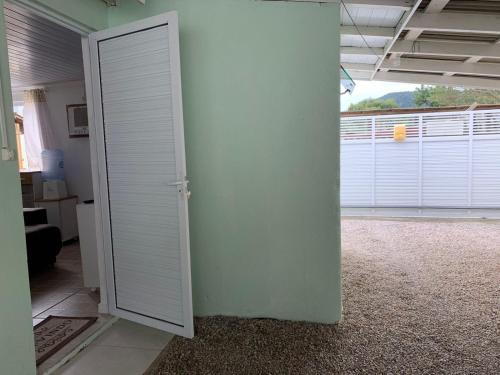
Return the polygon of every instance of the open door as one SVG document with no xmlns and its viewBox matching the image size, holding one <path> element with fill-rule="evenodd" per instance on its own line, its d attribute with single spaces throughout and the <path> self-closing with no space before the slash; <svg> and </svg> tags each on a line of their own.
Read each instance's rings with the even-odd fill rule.
<svg viewBox="0 0 500 375">
<path fill-rule="evenodd" d="M 181 91 L 178 23 L 176 11 L 90 34 L 89 39 L 93 113 L 95 130 L 93 143 L 95 147 L 98 175 L 97 223 L 101 223 L 98 232 L 102 231 L 102 250 L 104 254 L 106 288 L 109 313 L 114 315 L 187 337 L 193 337 L 193 328 L 187 200 L 189 196 L 186 173 Z"/>
</svg>

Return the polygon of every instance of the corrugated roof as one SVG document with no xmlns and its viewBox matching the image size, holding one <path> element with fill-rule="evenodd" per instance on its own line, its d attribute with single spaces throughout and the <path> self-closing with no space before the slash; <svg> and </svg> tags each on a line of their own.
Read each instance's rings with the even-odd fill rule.
<svg viewBox="0 0 500 375">
<path fill-rule="evenodd" d="M 406 82 L 487 88 L 497 88 L 500 72 L 500 0 L 483 1 L 457 0 L 416 0 L 409 4 L 405 1 L 399 1 L 400 5 L 411 5 L 405 9 L 393 8 L 397 1 L 375 0 L 371 2 L 361 1 L 364 6 L 348 5 L 347 7 L 358 27 L 367 25 L 381 29 L 389 26 L 397 29 L 394 38 L 366 40 L 370 47 L 381 48 L 384 42 L 383 51 L 378 57 L 366 44 L 361 37 L 342 38 L 342 46 L 359 47 L 355 54 L 347 54 L 353 51 L 347 48 L 341 56 L 341 61 L 354 79 L 367 79 Z M 360 29 L 372 36 L 377 32 L 376 28 L 366 30 Z M 347 24 L 353 24 L 346 17 L 344 10 L 342 21 Z M 449 69 L 446 69 L 446 60 L 450 62 Z M 456 65 L 456 61 L 463 62 L 463 66 Z M 423 65 L 421 59 L 429 59 Z M 397 37 L 398 26 L 402 26 Z M 499 64 L 496 70 L 493 64 Z M 378 16 L 372 18 L 372 13 Z"/>
</svg>

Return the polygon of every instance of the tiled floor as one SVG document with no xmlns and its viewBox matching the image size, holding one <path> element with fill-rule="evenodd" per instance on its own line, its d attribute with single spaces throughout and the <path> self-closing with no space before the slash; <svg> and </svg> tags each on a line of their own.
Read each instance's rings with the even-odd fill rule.
<svg viewBox="0 0 500 375">
<path fill-rule="evenodd" d="M 54 268 L 32 275 L 30 279 L 32 306 L 33 325 L 37 324 L 50 315 L 63 316 L 99 316 L 98 321 L 91 327 L 41 365 L 38 369 L 38 374 L 43 374 L 54 366 L 86 339 L 94 334 L 109 320 L 109 316 L 99 315 L 97 308 L 99 296 L 83 286 L 79 244 L 76 242 L 63 247 Z M 149 366 L 171 339 L 172 335 L 155 329 L 123 320 L 119 320 L 69 362 L 55 372 L 57 374 L 102 375 L 131 375 L 142 374 Z"/>
<path fill-rule="evenodd" d="M 56 374 L 63 375 L 138 375 L 144 372 L 168 343 L 173 335 L 158 330 L 124 320 L 119 320 L 73 359 L 54 373 Z"/>
<path fill-rule="evenodd" d="M 91 291 L 83 286 L 83 281 L 81 265 L 80 251 L 78 241 L 63 247 L 53 268 L 37 272 L 30 277 L 30 284 L 32 303 L 32 309 L 33 325 L 37 324 L 50 315 L 69 316 L 98 316 L 97 307 L 99 299 L 98 294 Z"/>
</svg>

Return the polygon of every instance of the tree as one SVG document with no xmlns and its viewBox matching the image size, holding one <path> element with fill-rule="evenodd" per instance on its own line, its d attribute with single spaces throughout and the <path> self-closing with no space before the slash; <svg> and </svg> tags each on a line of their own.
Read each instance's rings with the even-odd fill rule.
<svg viewBox="0 0 500 375">
<path fill-rule="evenodd" d="M 418 107 L 434 107 L 457 106 L 471 105 L 476 103 L 479 104 L 495 104 L 500 103 L 500 91 L 496 90 L 466 89 L 458 89 L 450 87 L 438 86 L 425 86 L 423 85 L 415 90 L 415 102 Z"/>
<path fill-rule="evenodd" d="M 370 98 L 362 101 L 358 103 L 350 105 L 348 111 L 355 111 L 376 110 L 385 109 L 400 108 L 394 99 L 374 99 Z"/>
</svg>

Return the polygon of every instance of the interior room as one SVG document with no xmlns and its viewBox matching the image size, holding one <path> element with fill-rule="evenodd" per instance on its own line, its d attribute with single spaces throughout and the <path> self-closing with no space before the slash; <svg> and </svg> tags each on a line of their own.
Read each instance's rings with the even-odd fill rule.
<svg viewBox="0 0 500 375">
<path fill-rule="evenodd" d="M 91 165 L 81 43 L 80 35 L 11 3 L 5 3 L 4 10 L 16 128 L 16 141 L 20 156 L 18 162 L 19 166 L 29 270 L 33 326 L 37 325 L 50 316 L 96 317 L 99 298 L 99 282 L 96 256 Z"/>
</svg>

